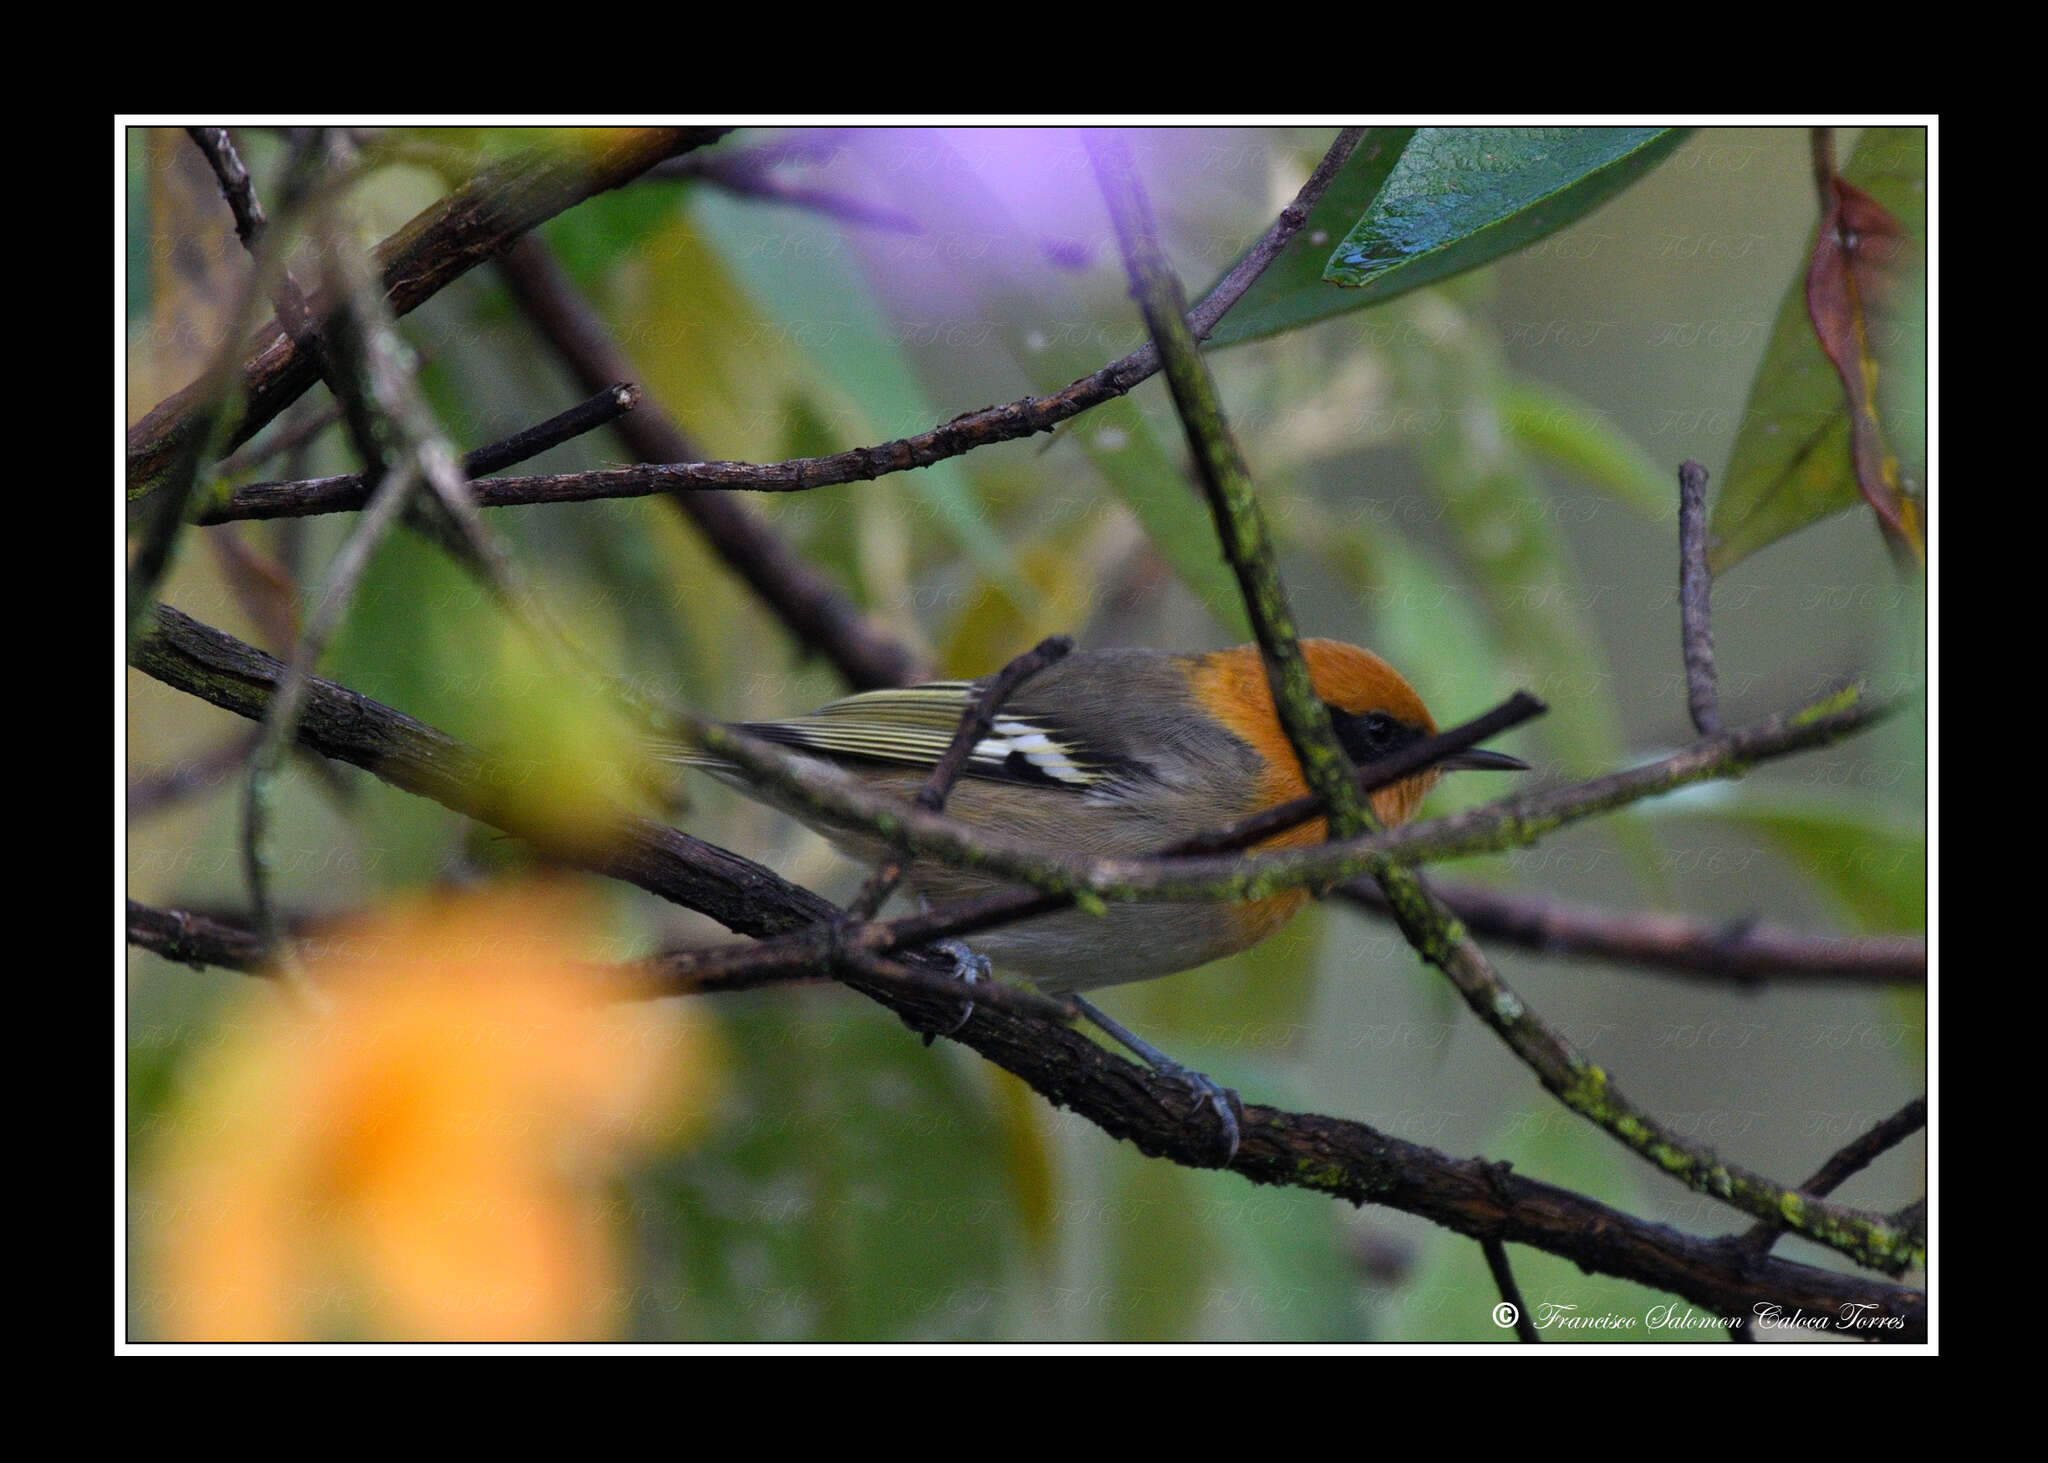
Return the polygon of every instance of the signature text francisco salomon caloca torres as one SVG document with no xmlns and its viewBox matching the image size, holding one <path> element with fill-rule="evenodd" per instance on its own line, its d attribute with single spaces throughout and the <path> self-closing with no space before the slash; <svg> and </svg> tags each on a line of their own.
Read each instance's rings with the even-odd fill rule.
<svg viewBox="0 0 2048 1463">
<path fill-rule="evenodd" d="M 1689 1305 L 1666 1303 L 1653 1307 L 1642 1315 L 1609 1313 L 1579 1314 L 1576 1305 L 1540 1301 L 1533 1309 L 1537 1326 L 1547 1329 L 1614 1332 L 1688 1330 L 1725 1332 L 1737 1324 L 1736 1318 L 1699 1311 Z M 1875 1313 L 1875 1306 L 1850 1302 L 1834 1312 L 1818 1312 L 1796 1307 L 1790 1310 L 1767 1302 L 1755 1305 L 1753 1319 L 1757 1324 L 1799 1327 L 1819 1331 L 1852 1332 L 1903 1329 L 1903 1318 Z"/>
</svg>

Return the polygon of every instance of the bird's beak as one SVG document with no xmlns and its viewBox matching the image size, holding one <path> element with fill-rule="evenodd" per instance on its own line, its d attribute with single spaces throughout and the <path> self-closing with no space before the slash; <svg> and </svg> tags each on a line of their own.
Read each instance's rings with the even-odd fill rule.
<svg viewBox="0 0 2048 1463">
<path fill-rule="evenodd" d="M 1487 749 L 1473 748 L 1449 756 L 1436 764 L 1442 770 L 1459 770 L 1526 771 L 1531 769 L 1530 764 L 1511 755 Z"/>
</svg>

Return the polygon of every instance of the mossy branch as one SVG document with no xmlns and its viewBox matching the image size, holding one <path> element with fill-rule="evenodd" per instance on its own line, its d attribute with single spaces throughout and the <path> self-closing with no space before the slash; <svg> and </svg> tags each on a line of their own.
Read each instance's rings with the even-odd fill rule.
<svg viewBox="0 0 2048 1463">
<path fill-rule="evenodd" d="M 1241 452 L 1224 417 L 1216 389 L 1186 321 L 1187 303 L 1179 280 L 1164 258 L 1150 210 L 1126 146 L 1113 136 L 1092 135 L 1087 148 L 1122 249 L 1133 292 L 1156 348 L 1227 558 L 1243 594 L 1282 727 L 1300 763 L 1307 786 L 1327 811 L 1332 837 L 1349 838 L 1375 829 L 1369 804 L 1355 786 L 1352 763 L 1339 742 L 1328 709 L 1317 695 L 1277 563 L 1272 537 Z"/>
</svg>

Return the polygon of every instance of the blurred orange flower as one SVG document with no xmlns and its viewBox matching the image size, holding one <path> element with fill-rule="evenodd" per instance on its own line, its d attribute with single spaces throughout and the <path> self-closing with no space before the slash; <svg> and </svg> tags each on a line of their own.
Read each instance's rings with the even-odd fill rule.
<svg viewBox="0 0 2048 1463">
<path fill-rule="evenodd" d="M 647 1003 L 607 1004 L 581 962 L 588 929 L 578 902 L 559 889 L 523 887 L 430 900 L 334 933 L 306 949 L 304 965 L 322 1011 L 311 1012 L 255 987 L 195 1074 L 180 1107 L 147 1215 L 161 1255 L 161 1334 L 172 1340 L 250 1341 L 345 1337 L 435 1341 L 589 1340 L 609 1335 L 619 1306 L 611 1223 L 603 1205 L 605 1181 L 631 1152 L 678 1139 L 715 1090 L 716 1044 L 704 1022 Z"/>
</svg>

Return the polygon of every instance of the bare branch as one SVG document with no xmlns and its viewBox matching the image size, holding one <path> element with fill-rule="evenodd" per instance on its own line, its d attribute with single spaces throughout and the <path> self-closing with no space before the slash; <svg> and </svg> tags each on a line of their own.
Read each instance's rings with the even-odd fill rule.
<svg viewBox="0 0 2048 1463">
<path fill-rule="evenodd" d="M 1835 183 L 1836 172 L 1835 153 L 1835 129 L 1831 127 L 1814 127 L 1809 129 L 1811 166 L 1819 202 L 1820 217 L 1825 220 L 1836 202 Z"/>
<path fill-rule="evenodd" d="M 1707 470 L 1697 462 L 1688 460 L 1679 469 L 1680 497 L 1679 528 L 1680 556 L 1680 602 L 1684 662 L 1687 676 L 1689 708 L 1694 725 L 1703 737 L 1721 731 L 1710 615 L 1711 576 L 1707 556 L 1706 500 Z"/>
<path fill-rule="evenodd" d="M 254 930 L 190 911 L 159 909 L 128 898 L 127 902 L 127 943 L 152 951 L 167 959 L 196 968 L 214 966 L 256 975 L 269 969 L 265 941 Z"/>
<path fill-rule="evenodd" d="M 255 193 L 251 179 L 226 129 L 211 127 L 187 127 L 187 132 L 212 167 L 233 216 L 238 237 L 252 255 L 268 224 L 267 216 Z"/>
<path fill-rule="evenodd" d="M 465 477 L 480 477 L 539 455 L 554 447 L 612 423 L 640 405 L 640 389 L 627 381 L 617 381 L 596 391 L 593 395 L 558 415 L 487 446 L 466 454 L 461 463 Z"/>
<path fill-rule="evenodd" d="M 1769 981 L 1847 981 L 1859 983 L 1916 984 L 1926 980 L 1926 942 L 1913 935 L 1828 936 L 1751 923 L 1714 923 L 1687 916 L 1613 910 L 1564 902 L 1547 896 L 1509 892 L 1482 885 L 1434 883 L 1434 892 L 1472 933 L 1491 942 L 1512 944 L 1539 954 L 1585 956 L 1621 964 L 1651 967 L 1754 989 Z M 1386 897 L 1370 879 L 1355 879 L 1336 891 L 1352 903 L 1385 913 Z"/>
<path fill-rule="evenodd" d="M 614 382 L 560 414 L 464 455 L 460 470 L 473 479 L 535 457 L 564 442 L 604 426 L 640 405 L 639 388 L 625 382 Z M 321 485 L 324 490 L 345 492 L 352 497 L 367 491 L 368 481 L 364 474 L 349 474 L 297 483 L 252 483 L 235 490 L 257 501 L 270 494 L 301 489 L 309 483 Z M 233 517 L 216 508 L 201 512 L 194 521 L 203 526 L 233 521 Z"/>
<path fill-rule="evenodd" d="M 485 507 L 627 498 L 696 490 L 801 491 L 875 478 L 930 465 L 985 446 L 1046 432 L 1086 410 L 1123 395 L 1159 371 L 1157 348 L 1151 343 L 1052 394 L 971 411 L 916 436 L 824 456 L 763 465 L 675 460 L 606 471 L 501 479 L 479 487 L 478 503 Z M 1302 189 L 1254 247 L 1187 315 L 1194 338 L 1204 339 L 1298 231 L 1359 140 L 1357 128 L 1342 133 Z M 223 517 L 292 516 L 355 510 L 361 506 L 361 494 L 309 488 L 304 497 L 264 502 L 260 512 L 243 510 L 242 500 L 231 496 L 221 511 Z"/>
<path fill-rule="evenodd" d="M 197 910 L 160 908 L 127 900 L 127 943 L 199 969 L 211 965 L 265 978 L 279 974 L 278 946 L 267 942 L 253 928 Z M 863 952 L 850 952 L 846 958 L 876 983 L 907 996 L 959 999 L 960 982 L 954 977 Z M 985 983 L 975 987 L 974 1000 L 1016 1016 L 1065 1025 L 1074 1015 L 1064 1003 L 1024 988 Z M 639 962 L 585 966 L 584 971 L 607 1000 L 644 1000 L 665 994 L 649 987 L 648 968 Z M 301 946 L 319 941 L 326 930 L 348 930 L 356 921 L 350 914 L 339 914 L 284 923 L 295 954 L 310 954 Z"/>
<path fill-rule="evenodd" d="M 1926 1126 L 1926 1097 L 1917 1098 L 1831 1156 L 1800 1189 L 1801 1194 L 1817 1197 L 1829 1194 L 1880 1156 Z M 1784 1226 L 1762 1219 L 1736 1242 L 1740 1248 L 1756 1256 L 1765 1256 L 1786 1232 Z M 1742 1313 L 1730 1333 L 1732 1341 L 1752 1343 L 1755 1339 L 1755 1317 Z M 1909 1234 L 1918 1235 L 1924 1244 L 1924 1229 L 1903 1214 L 1899 1218 Z"/>
<path fill-rule="evenodd" d="M 1483 1253 L 1503 1301 L 1512 1311 L 1512 1324 L 1519 1341 L 1526 1343 L 1540 1343 L 1542 1338 L 1533 1320 L 1529 1317 L 1526 1304 L 1519 1289 L 1503 1242 L 1497 1237 L 1487 1237 L 1481 1241 Z"/>
</svg>

